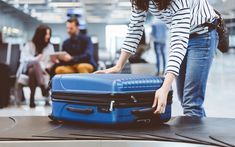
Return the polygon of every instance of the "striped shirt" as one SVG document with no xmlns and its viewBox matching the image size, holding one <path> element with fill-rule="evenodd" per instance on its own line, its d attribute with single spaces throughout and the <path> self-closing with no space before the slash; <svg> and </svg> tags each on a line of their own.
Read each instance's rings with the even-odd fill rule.
<svg viewBox="0 0 235 147">
<path fill-rule="evenodd" d="M 130 23 L 128 29 L 127 35 L 122 46 L 122 50 L 134 54 L 141 38 L 142 34 L 143 34 L 144 24 L 147 15 L 147 11 L 151 13 L 159 19 L 165 22 L 170 31 L 171 36 L 170 37 L 170 50 L 168 62 L 166 70 L 167 73 L 170 72 L 178 76 L 181 64 L 187 51 L 189 36 L 191 33 L 195 33 L 202 34 L 208 32 L 208 28 L 201 25 L 207 22 L 212 22 L 218 17 L 212 7 L 208 2 L 208 0 L 173 0 L 166 10 L 159 10 L 153 0 L 150 0 L 149 5 L 149 9 L 146 11 L 140 10 L 134 7 L 133 5 L 132 10 L 132 14 L 130 19 Z"/>
</svg>

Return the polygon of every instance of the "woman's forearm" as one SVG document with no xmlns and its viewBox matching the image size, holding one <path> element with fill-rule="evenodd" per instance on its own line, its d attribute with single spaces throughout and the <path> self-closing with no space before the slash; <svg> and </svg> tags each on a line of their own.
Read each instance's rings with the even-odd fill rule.
<svg viewBox="0 0 235 147">
<path fill-rule="evenodd" d="M 117 67 L 120 72 L 131 55 L 131 53 L 123 51 L 122 51 L 118 61 L 116 65 L 116 69 Z"/>
<path fill-rule="evenodd" d="M 165 76 L 165 79 L 163 84 L 162 87 L 163 88 L 168 92 L 170 91 L 172 84 L 175 78 L 175 75 L 171 73 L 168 72 Z"/>
</svg>

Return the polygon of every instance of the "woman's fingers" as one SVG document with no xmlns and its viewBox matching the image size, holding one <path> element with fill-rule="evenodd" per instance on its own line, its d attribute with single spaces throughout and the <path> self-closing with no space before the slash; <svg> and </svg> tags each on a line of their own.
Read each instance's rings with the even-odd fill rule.
<svg viewBox="0 0 235 147">
<path fill-rule="evenodd" d="M 165 111 L 165 107 L 166 107 L 164 103 L 165 102 L 163 102 L 160 100 L 158 100 L 158 104 L 157 108 L 154 113 L 155 114 L 163 114 Z"/>
<path fill-rule="evenodd" d="M 163 114 L 165 111 L 165 105 L 161 105 L 160 108 L 159 114 Z"/>
<path fill-rule="evenodd" d="M 153 108 L 155 108 L 157 104 L 158 100 L 158 96 L 159 98 L 158 93 L 157 91 L 155 94 L 155 96 L 154 101 L 152 107 Z"/>
<path fill-rule="evenodd" d="M 154 101 L 153 103 L 152 108 L 155 108 L 157 105 L 157 107 L 154 112 L 154 114 L 159 114 L 164 113 L 165 108 L 164 104 L 160 99 L 160 95 L 159 91 L 156 91 Z"/>
<path fill-rule="evenodd" d="M 154 113 L 155 114 L 160 114 L 162 107 L 160 102 L 159 100 L 157 107 L 157 108 Z"/>
<path fill-rule="evenodd" d="M 118 68 L 115 66 L 110 68 L 102 70 L 100 70 L 93 73 L 98 74 L 105 74 L 112 73 L 116 73 L 120 72 L 119 68 Z"/>
<path fill-rule="evenodd" d="M 166 106 L 164 106 L 162 112 L 162 114 L 165 113 Z"/>
<path fill-rule="evenodd" d="M 107 73 L 103 70 L 100 70 L 93 73 L 97 74 L 102 74 Z"/>
</svg>

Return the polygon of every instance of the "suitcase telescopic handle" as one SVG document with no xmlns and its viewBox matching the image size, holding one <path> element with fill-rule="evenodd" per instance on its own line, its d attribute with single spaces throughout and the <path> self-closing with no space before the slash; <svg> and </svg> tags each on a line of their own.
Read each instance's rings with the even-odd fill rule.
<svg viewBox="0 0 235 147">
<path fill-rule="evenodd" d="M 95 111 L 91 108 L 85 108 L 87 109 L 78 108 L 70 107 L 65 108 L 69 111 L 82 114 L 88 114 L 86 115 L 91 114 Z"/>
</svg>

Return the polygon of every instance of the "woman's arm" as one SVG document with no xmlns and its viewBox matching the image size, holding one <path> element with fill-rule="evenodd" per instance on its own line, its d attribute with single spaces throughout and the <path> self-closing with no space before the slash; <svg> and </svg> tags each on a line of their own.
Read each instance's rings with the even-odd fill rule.
<svg viewBox="0 0 235 147">
<path fill-rule="evenodd" d="M 167 97 L 171 86 L 176 76 L 178 77 L 181 64 L 187 51 L 188 44 L 190 31 L 190 22 L 191 18 L 190 9 L 187 5 L 181 5 L 172 18 L 172 23 L 170 31 L 171 31 L 171 36 L 170 41 L 171 39 L 170 46 L 171 50 L 170 52 L 166 70 L 166 73 L 164 82 L 162 86 L 159 90 L 156 91 L 155 98 L 153 105 L 153 107 L 157 107 L 154 113 L 164 113 L 167 100 Z"/>
<path fill-rule="evenodd" d="M 46 51 L 44 56 L 46 57 L 44 63 L 46 68 L 49 68 L 54 64 L 59 62 L 57 58 L 58 57 L 51 57 L 51 55 L 55 53 L 55 50 L 53 44 L 49 43 L 47 47 L 44 49 L 47 49 L 47 51 Z"/>
<path fill-rule="evenodd" d="M 171 89 L 172 84 L 176 76 L 172 73 L 170 73 L 170 72 L 165 75 L 165 79 L 163 84 L 161 88 L 160 89 L 156 91 L 155 96 L 155 100 L 154 98 L 153 106 L 151 107 L 156 108 L 156 109 L 154 113 L 156 114 L 160 114 L 165 112 L 165 109 L 167 101 L 168 94 Z"/>
<path fill-rule="evenodd" d="M 27 43 L 26 43 L 24 47 L 23 47 L 21 51 L 20 62 L 27 62 L 37 60 L 37 56 L 36 58 L 33 53 L 35 51 L 32 51 L 36 49 L 35 48 L 31 42 Z"/>
<path fill-rule="evenodd" d="M 111 73 L 120 72 L 124 66 L 130 55 L 135 53 L 140 41 L 142 37 L 144 28 L 144 24 L 147 14 L 147 12 L 142 10 L 138 10 L 135 6 L 133 6 L 130 20 L 130 23 L 128 27 L 127 35 L 122 46 L 122 51 L 118 61 L 116 65 L 113 67 L 109 69 L 104 70 L 95 72 L 96 73 Z"/>
</svg>

